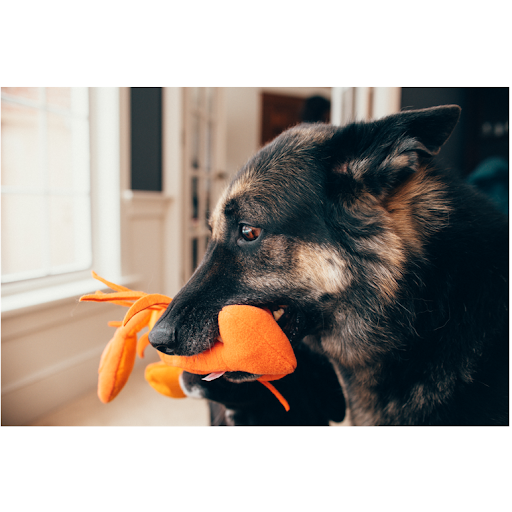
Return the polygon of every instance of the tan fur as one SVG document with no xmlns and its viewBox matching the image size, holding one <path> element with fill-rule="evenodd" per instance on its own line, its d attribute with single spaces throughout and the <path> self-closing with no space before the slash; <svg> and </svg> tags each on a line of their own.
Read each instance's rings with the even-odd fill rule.
<svg viewBox="0 0 512 512">
<path fill-rule="evenodd" d="M 448 222 L 450 209 L 442 184 L 428 176 L 428 169 L 421 169 L 416 173 L 392 194 L 379 208 L 384 217 L 386 229 L 383 234 L 365 240 L 365 249 L 379 255 L 382 263 L 369 263 L 369 271 L 375 272 L 375 284 L 380 290 L 381 295 L 386 299 L 393 300 L 397 292 L 404 265 L 411 256 L 422 257 L 425 233 L 431 233 L 438 230 Z"/>
<path fill-rule="evenodd" d="M 378 259 L 366 261 L 368 275 L 372 277 L 376 292 L 385 302 L 394 301 L 407 257 L 406 242 L 395 229 L 393 219 L 371 194 L 363 193 L 362 198 L 354 208 L 365 211 L 368 218 L 377 217 L 385 228 L 382 232 L 374 236 L 362 238 L 355 243 L 361 254 L 376 255 Z"/>
<path fill-rule="evenodd" d="M 223 237 L 225 230 L 225 222 L 223 212 L 226 202 L 227 189 L 221 197 L 217 203 L 216 206 L 210 215 L 209 222 L 210 226 L 212 230 L 212 240 L 219 240 Z"/>
<path fill-rule="evenodd" d="M 312 290 L 317 290 L 321 293 L 327 293 L 338 294 L 350 285 L 352 278 L 345 261 L 336 251 L 331 248 L 310 244 L 301 244 L 295 254 L 296 280 L 305 284 Z"/>
<path fill-rule="evenodd" d="M 398 155 L 391 155 L 384 160 L 384 166 L 388 168 L 395 169 L 399 169 L 404 168 L 410 165 L 410 161 L 411 159 L 409 155 L 405 153 L 402 153 Z"/>
<path fill-rule="evenodd" d="M 367 170 L 372 164 L 372 160 L 369 158 L 361 158 L 350 162 L 349 167 L 351 171 L 353 177 L 357 180 L 361 179 Z"/>
<path fill-rule="evenodd" d="M 375 283 L 384 299 L 393 300 L 399 285 L 398 283 L 405 263 L 411 256 L 422 257 L 425 233 L 429 234 L 440 229 L 448 222 L 450 209 L 443 187 L 440 182 L 431 178 L 427 168 L 421 168 L 381 204 L 376 203 L 377 198 L 363 190 L 356 204 L 346 206 L 366 209 L 369 215 L 379 209 L 383 215 L 383 221 L 387 228 L 384 234 L 363 240 L 363 250 L 379 255 L 383 263 L 372 265 L 372 269 L 375 274 Z M 387 168 L 399 169 L 414 164 L 409 154 L 390 154 L 382 165 Z M 364 158 L 349 164 L 354 177 L 364 174 L 371 162 Z"/>
<path fill-rule="evenodd" d="M 407 248 L 416 256 L 422 255 L 424 233 L 431 234 L 446 226 L 449 221 L 450 207 L 443 184 L 430 176 L 427 168 L 421 168 L 386 200 L 384 206 L 391 216 L 394 229 Z"/>
</svg>

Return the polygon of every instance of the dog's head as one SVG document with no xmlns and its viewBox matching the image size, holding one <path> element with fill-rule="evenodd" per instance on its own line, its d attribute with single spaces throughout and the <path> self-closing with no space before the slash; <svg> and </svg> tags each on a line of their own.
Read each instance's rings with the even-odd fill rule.
<svg viewBox="0 0 512 512">
<path fill-rule="evenodd" d="M 450 135 L 459 117 L 460 109 L 457 105 L 423 110 L 403 112 L 374 122 L 354 123 L 343 128 L 321 124 L 300 125 L 285 132 L 259 151 L 238 173 L 219 201 L 210 218 L 211 240 L 203 260 L 184 288 L 178 293 L 150 334 L 151 344 L 166 354 L 192 355 L 210 349 L 219 334 L 217 320 L 219 312 L 225 305 L 246 304 L 269 308 L 292 343 L 309 334 L 330 332 L 344 314 L 348 329 L 358 330 L 357 319 L 349 314 L 355 308 L 375 314 L 375 296 L 380 297 L 382 306 L 394 300 L 407 255 L 415 253 L 420 257 L 423 242 L 416 225 L 424 215 L 432 231 L 444 215 L 431 210 L 437 199 L 441 211 L 444 206 L 441 190 L 437 191 L 419 172 Z M 417 196 L 418 187 L 428 194 L 430 206 L 423 211 Z M 415 179 L 419 180 L 414 187 L 406 185 Z"/>
</svg>

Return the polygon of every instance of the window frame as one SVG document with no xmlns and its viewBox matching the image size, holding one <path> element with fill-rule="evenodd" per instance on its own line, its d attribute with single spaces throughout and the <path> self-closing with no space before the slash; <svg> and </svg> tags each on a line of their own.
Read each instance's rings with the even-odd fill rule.
<svg viewBox="0 0 512 512">
<path fill-rule="evenodd" d="M 2 314 L 40 305 L 80 295 L 98 287 L 98 283 L 91 278 L 92 268 L 101 275 L 108 275 L 111 280 L 123 281 L 121 267 L 121 224 L 120 201 L 121 179 L 121 158 L 124 142 L 121 136 L 121 122 L 126 119 L 120 88 L 109 87 L 89 88 L 89 115 L 91 230 L 92 262 L 89 268 L 77 271 L 2 284 Z"/>
<path fill-rule="evenodd" d="M 44 254 L 42 267 L 36 270 L 2 275 L 2 285 L 8 289 L 40 287 L 52 277 L 79 273 L 90 268 L 92 261 L 92 243 L 90 206 L 91 202 L 90 179 L 90 127 L 89 116 L 90 88 L 80 88 L 81 92 L 71 87 L 71 109 L 66 109 L 48 102 L 49 87 L 34 87 L 38 94 L 38 99 L 31 99 L 2 92 L 2 102 L 13 106 L 28 107 L 31 112 L 37 112 L 38 125 L 37 138 L 37 148 L 39 168 L 38 173 L 42 181 L 38 188 L 31 187 L 30 183 L 2 186 L 2 196 L 4 200 L 15 193 L 26 198 L 35 195 L 42 198 L 44 205 L 43 212 Z M 86 254 L 72 263 L 56 265 L 50 261 L 50 200 L 59 196 L 69 198 L 74 202 L 73 198 L 84 198 L 89 212 L 81 211 L 79 215 L 87 215 L 86 236 L 78 242 L 86 247 Z M 51 115 L 56 115 L 72 125 L 71 135 L 74 144 L 77 131 L 86 123 L 86 139 L 79 138 L 79 153 L 73 153 L 71 157 L 75 163 L 79 161 L 82 168 L 78 181 L 83 183 L 77 188 L 60 188 L 51 185 L 48 157 L 48 127 Z M 30 283 L 25 286 L 18 283 Z M 17 286 L 10 286 L 16 282 Z M 74 239 L 75 245 L 78 239 Z"/>
</svg>

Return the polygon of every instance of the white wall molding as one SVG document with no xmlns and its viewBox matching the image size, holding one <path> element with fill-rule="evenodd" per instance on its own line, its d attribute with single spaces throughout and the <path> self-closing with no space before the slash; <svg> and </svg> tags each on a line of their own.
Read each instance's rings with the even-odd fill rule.
<svg viewBox="0 0 512 512">
<path fill-rule="evenodd" d="M 164 219 L 168 208 L 173 199 L 172 197 L 167 196 L 160 192 L 148 192 L 127 190 L 122 193 L 122 201 L 124 212 L 129 219 L 153 218 L 154 219 Z"/>
</svg>

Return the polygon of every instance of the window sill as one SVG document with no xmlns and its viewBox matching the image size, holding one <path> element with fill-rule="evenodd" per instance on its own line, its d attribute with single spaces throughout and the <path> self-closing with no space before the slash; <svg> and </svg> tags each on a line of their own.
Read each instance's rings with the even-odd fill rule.
<svg viewBox="0 0 512 512">
<path fill-rule="evenodd" d="M 25 314 L 62 305 L 72 300 L 76 300 L 81 296 L 85 294 L 93 293 L 97 290 L 107 290 L 108 288 L 102 283 L 96 280 L 92 278 L 79 280 L 68 283 L 15 294 L 2 297 L 1 308 L 2 319 L 12 318 L 18 315 Z M 138 276 L 125 276 L 111 280 L 116 283 L 123 286 L 132 287 L 136 284 L 139 279 Z"/>
</svg>

